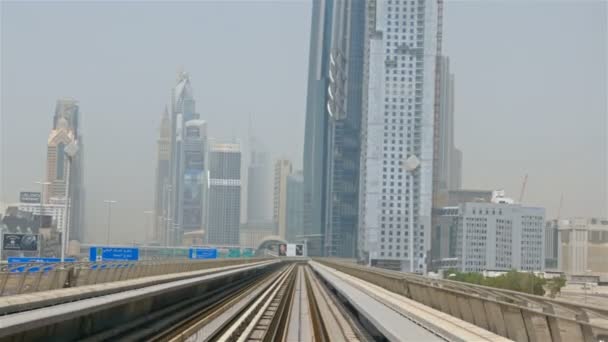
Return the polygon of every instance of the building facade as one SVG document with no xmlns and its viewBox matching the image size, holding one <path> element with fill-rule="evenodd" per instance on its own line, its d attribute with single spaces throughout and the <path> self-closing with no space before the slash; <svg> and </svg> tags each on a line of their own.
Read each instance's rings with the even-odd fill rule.
<svg viewBox="0 0 608 342">
<path fill-rule="evenodd" d="M 456 207 L 451 207 L 433 208 L 433 214 L 435 227 L 432 231 L 431 262 L 432 266 L 431 269 L 436 269 L 440 268 L 444 260 L 456 258 L 457 241 L 457 237 L 460 214 L 460 209 L 457 205 Z"/>
<path fill-rule="evenodd" d="M 437 73 L 438 77 L 438 120 L 435 125 L 437 134 L 435 142 L 438 155 L 437 155 L 435 168 L 437 178 L 434 186 L 436 206 L 443 206 L 447 205 L 446 201 L 450 190 L 459 190 L 461 187 L 461 182 L 462 152 L 455 147 L 454 138 L 454 76 L 449 67 L 449 57 L 445 56 L 439 56 Z"/>
<path fill-rule="evenodd" d="M 431 213 L 433 201 L 433 165 L 435 149 L 436 70 L 439 45 L 441 9 L 438 1 L 378 1 L 370 3 L 368 15 L 368 31 L 369 37 L 367 86 L 365 110 L 362 136 L 364 145 L 361 159 L 361 203 L 358 246 L 361 257 L 376 265 L 414 272 L 425 272 L 431 244 Z"/>
<path fill-rule="evenodd" d="M 561 253 L 561 261 L 560 270 L 568 274 L 581 275 L 591 273 L 608 273 L 608 220 L 596 218 L 573 218 L 575 219 L 560 220 L 558 228 Z"/>
<path fill-rule="evenodd" d="M 178 220 L 181 224 L 181 229 L 182 233 L 206 229 L 207 214 L 208 188 L 208 162 L 207 150 L 208 146 L 207 131 L 207 125 L 205 121 L 198 119 L 193 119 L 185 123 L 181 158 L 183 174 L 181 181 L 182 185 L 180 188 L 178 208 L 180 208 Z"/>
<path fill-rule="evenodd" d="M 281 159 L 275 162 L 274 176 L 273 207 L 273 219 L 277 228 L 277 235 L 284 239 L 286 238 L 287 215 L 287 178 L 292 172 L 292 164 L 289 160 Z"/>
<path fill-rule="evenodd" d="M 456 255 L 458 259 L 458 267 L 461 271 L 470 272 L 495 271 L 508 271 L 513 269 L 526 272 L 535 271 L 544 271 L 545 267 L 544 237 L 545 213 L 544 208 L 526 207 L 515 204 L 489 203 L 464 203 L 460 208 L 458 227 Z"/>
<path fill-rule="evenodd" d="M 169 152 L 169 179 L 168 184 L 158 191 L 163 193 L 158 195 L 166 209 L 157 209 L 157 216 L 161 213 L 161 218 L 157 218 L 159 225 L 156 230 L 164 236 L 163 241 L 165 245 L 176 245 L 182 243 L 182 235 L 186 232 L 205 230 L 207 219 L 209 184 L 208 177 L 209 173 L 207 131 L 206 124 L 195 110 L 195 102 L 189 75 L 184 72 L 178 73 L 176 86 L 172 90 L 170 117 Z M 162 145 L 166 142 L 161 137 Z"/>
<path fill-rule="evenodd" d="M 365 59 L 365 26 L 367 1 L 326 0 L 328 1 L 313 1 L 306 110 L 306 128 L 303 163 L 304 193 L 304 234 L 310 239 L 309 255 L 355 257 L 356 251 L 359 193 L 359 160 L 361 145 L 360 139 L 364 84 L 363 79 Z"/>
<path fill-rule="evenodd" d="M 46 172 L 48 184 L 43 201 L 47 203 L 51 201 L 67 201 L 67 222 L 69 226 L 69 239 L 81 241 L 84 239 L 84 204 L 85 200 L 84 177 L 84 151 L 83 138 L 80 131 L 79 120 L 80 113 L 78 102 L 72 99 L 59 99 L 56 104 L 52 130 L 47 141 L 47 157 Z M 66 186 L 69 182 L 69 189 L 66 197 Z M 64 228 L 60 225 L 59 229 Z"/>
<path fill-rule="evenodd" d="M 47 182 L 51 183 L 47 187 L 46 195 L 43 201 L 48 202 L 50 198 L 64 198 L 66 195 L 66 186 L 69 175 L 68 164 L 68 159 L 65 153 L 65 148 L 70 144 L 74 142 L 75 138 L 73 132 L 70 128 L 67 120 L 63 118 L 57 119 L 57 125 L 50 133 L 47 144 L 47 166 L 46 164 Z"/>
<path fill-rule="evenodd" d="M 241 153 L 239 144 L 229 143 L 211 143 L 209 153 L 209 183 L 208 226 L 206 238 L 207 243 L 211 244 L 228 245 L 238 245 L 240 240 L 239 232 L 240 222 L 241 184 Z"/>
<path fill-rule="evenodd" d="M 556 271 L 560 270 L 561 263 L 560 258 L 561 253 L 560 249 L 558 229 L 558 220 L 551 220 L 546 222 L 544 234 L 545 238 L 545 266 L 546 270 L 551 270 Z"/>
<path fill-rule="evenodd" d="M 247 184 L 247 222 L 266 222 L 271 221 L 271 201 L 271 182 L 272 172 L 267 154 L 261 151 L 255 150 L 255 146 L 249 146 L 254 148 L 250 155 Z"/>
<path fill-rule="evenodd" d="M 304 188 L 303 183 L 303 176 L 301 171 L 297 171 L 287 177 L 286 202 L 286 240 L 290 242 L 300 241 L 303 234 L 303 224 L 304 220 L 303 209 Z"/>
</svg>

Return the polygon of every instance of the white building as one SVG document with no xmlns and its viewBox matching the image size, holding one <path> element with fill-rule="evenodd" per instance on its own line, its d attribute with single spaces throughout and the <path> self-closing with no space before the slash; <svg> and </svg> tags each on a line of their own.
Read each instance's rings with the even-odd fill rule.
<svg viewBox="0 0 608 342">
<path fill-rule="evenodd" d="M 544 256 L 544 241 L 545 209 L 541 208 L 499 203 L 464 203 L 460 208 L 456 255 L 459 260 L 458 268 L 467 272 L 498 271 L 507 271 L 513 269 L 521 271 L 543 271 L 545 267 Z"/>
<path fill-rule="evenodd" d="M 426 268 L 426 254 L 430 250 L 433 168 L 436 61 L 439 49 L 440 5 L 439 1 L 420 1 L 389 0 L 370 3 L 368 7 L 368 25 L 369 47 L 366 58 L 366 95 L 364 99 L 362 130 L 359 236 L 359 254 L 378 266 L 417 272 L 424 272 Z"/>
<path fill-rule="evenodd" d="M 604 219 L 590 218 L 575 218 L 567 220 L 561 220 L 558 225 L 559 241 L 561 251 L 560 262 L 560 270 L 568 274 L 581 275 L 587 273 L 608 273 L 608 220 Z"/>
</svg>

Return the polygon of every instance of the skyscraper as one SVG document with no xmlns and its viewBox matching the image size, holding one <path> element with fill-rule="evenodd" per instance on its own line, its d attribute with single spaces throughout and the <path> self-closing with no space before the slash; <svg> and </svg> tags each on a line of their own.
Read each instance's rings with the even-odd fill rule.
<svg viewBox="0 0 608 342">
<path fill-rule="evenodd" d="M 207 216 L 208 177 L 207 154 L 207 127 L 206 122 L 202 120 L 193 119 L 186 122 L 184 133 L 181 159 L 182 163 L 183 174 L 179 205 L 181 209 L 180 216 L 177 221 L 181 223 L 181 230 L 185 232 L 204 229 Z"/>
<path fill-rule="evenodd" d="M 259 147 L 255 146 L 253 139 L 250 143 L 251 152 L 248 170 L 247 191 L 247 222 L 268 222 L 271 218 L 271 182 L 272 172 L 267 154 L 259 150 Z"/>
<path fill-rule="evenodd" d="M 297 237 L 303 235 L 303 176 L 301 171 L 293 173 L 287 177 L 286 202 L 286 239 L 291 243 L 302 239 Z"/>
<path fill-rule="evenodd" d="M 287 219 L 286 215 L 287 203 L 287 178 L 292 172 L 292 165 L 289 160 L 281 159 L 275 162 L 274 179 L 273 216 L 277 229 L 277 235 L 283 238 L 286 238 L 286 231 Z"/>
<path fill-rule="evenodd" d="M 167 197 L 168 193 L 167 191 L 170 184 L 169 174 L 170 166 L 170 153 L 171 131 L 171 125 L 168 111 L 166 107 L 161 120 L 159 138 L 157 142 L 157 158 L 155 192 L 154 227 L 154 241 L 164 243 L 166 238 L 165 225 L 164 220 L 167 216 L 167 205 L 168 201 Z"/>
<path fill-rule="evenodd" d="M 66 185 L 68 177 L 68 159 L 65 154 L 65 147 L 75 140 L 73 131 L 70 129 L 68 121 L 62 117 L 57 120 L 56 125 L 49 135 L 47 146 L 47 164 L 46 168 L 47 174 L 48 189 L 46 193 L 47 198 L 42 200 L 48 203 L 48 199 L 53 197 L 62 198 L 66 196 Z"/>
<path fill-rule="evenodd" d="M 306 129 L 303 160 L 304 194 L 304 233 L 313 244 L 308 250 L 310 255 L 319 255 L 355 257 L 356 248 L 359 195 L 359 158 L 361 145 L 360 136 L 361 125 L 364 64 L 366 7 L 367 3 L 363 1 L 326 0 L 313 2 L 306 112 Z"/>
<path fill-rule="evenodd" d="M 207 243 L 211 244 L 228 245 L 239 245 L 239 239 L 241 186 L 240 176 L 241 172 L 241 156 L 240 145 L 233 143 L 214 143 L 210 145 L 209 156 L 209 179 L 208 230 L 206 235 Z"/>
<path fill-rule="evenodd" d="M 438 56 L 438 92 L 437 96 L 438 102 L 438 122 L 435 123 L 436 131 L 436 137 L 435 142 L 437 149 L 436 166 L 436 180 L 434 185 L 435 197 L 435 207 L 445 206 L 449 190 L 459 190 L 461 186 L 461 166 L 462 152 L 455 147 L 454 140 L 454 75 L 450 72 L 449 63 L 449 57 L 445 56 Z"/>
<path fill-rule="evenodd" d="M 171 101 L 169 173 L 170 182 L 165 191 L 167 202 L 166 218 L 162 219 L 166 233 L 165 244 L 177 244 L 182 242 L 181 235 L 186 231 L 203 230 L 206 219 L 207 174 L 208 167 L 206 162 L 207 148 L 206 122 L 199 120 L 200 116 L 195 110 L 195 103 L 189 75 L 184 72 L 179 72 L 177 80 L 177 84 L 173 89 Z"/>
<path fill-rule="evenodd" d="M 81 241 L 84 237 L 84 192 L 83 179 L 84 171 L 83 158 L 84 154 L 83 141 L 79 125 L 79 107 L 77 101 L 70 99 L 59 99 L 56 105 L 53 121 L 53 127 L 47 142 L 47 181 L 51 183 L 48 187 L 47 196 L 43 201 L 47 201 L 51 198 L 65 201 L 68 208 L 69 239 Z M 68 162 L 68 156 L 65 149 L 70 146 L 78 152 L 71 157 L 71 162 Z M 69 176 L 69 187 L 67 197 L 65 187 Z"/>
<path fill-rule="evenodd" d="M 359 248 L 361 256 L 368 258 L 372 264 L 414 272 L 425 272 L 426 255 L 430 249 L 431 215 L 433 195 L 433 169 L 436 107 L 436 57 L 440 48 L 441 1 L 378 1 L 369 3 L 368 18 L 369 49 L 367 53 L 367 71 L 365 83 L 367 87 L 362 138 L 364 137 L 361 162 L 361 213 L 359 227 Z"/>
</svg>

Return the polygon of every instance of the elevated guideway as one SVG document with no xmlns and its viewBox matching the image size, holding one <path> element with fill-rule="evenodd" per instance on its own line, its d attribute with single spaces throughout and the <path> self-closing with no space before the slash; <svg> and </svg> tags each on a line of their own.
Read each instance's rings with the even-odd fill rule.
<svg viewBox="0 0 608 342">
<path fill-rule="evenodd" d="M 376 341 L 607 341 L 606 308 L 575 304 L 524 294 L 368 267 L 333 259 L 294 258 L 244 259 L 183 262 L 154 271 L 138 273 L 138 277 L 103 277 L 108 281 L 60 289 L 0 297 L 0 341 L 27 341 L 31 340 L 60 341 L 82 340 L 87 341 Z"/>
</svg>

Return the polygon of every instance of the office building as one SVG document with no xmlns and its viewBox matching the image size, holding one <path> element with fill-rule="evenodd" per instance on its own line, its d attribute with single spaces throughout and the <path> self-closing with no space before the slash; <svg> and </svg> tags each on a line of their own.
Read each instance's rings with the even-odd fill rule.
<svg viewBox="0 0 608 342">
<path fill-rule="evenodd" d="M 155 242 L 164 244 L 166 239 L 165 224 L 164 220 L 167 216 L 168 202 L 168 189 L 170 185 L 169 170 L 170 172 L 170 152 L 171 130 L 171 125 L 168 111 L 166 107 L 161 119 L 159 139 L 157 141 L 157 159 L 155 179 L 155 195 L 154 218 L 154 230 L 153 239 Z"/>
<path fill-rule="evenodd" d="M 53 121 L 53 127 L 47 142 L 47 163 L 46 168 L 47 182 L 52 183 L 47 186 L 43 200 L 46 204 L 50 201 L 67 201 L 68 211 L 69 239 L 81 241 L 84 237 L 84 211 L 85 191 L 83 183 L 84 179 L 84 153 L 83 138 L 80 132 L 79 119 L 79 107 L 77 101 L 70 99 L 59 99 L 56 105 Z M 68 194 L 66 197 L 66 184 L 69 177 L 69 184 Z M 71 152 L 71 157 L 65 152 Z"/>
<path fill-rule="evenodd" d="M 273 219 L 277 228 L 277 235 L 284 239 L 286 236 L 286 217 L 287 195 L 287 178 L 292 172 L 292 165 L 289 160 L 282 159 L 275 161 L 274 179 L 273 212 Z"/>
<path fill-rule="evenodd" d="M 366 90 L 363 129 L 363 144 L 361 160 L 361 203 L 358 246 L 361 258 L 368 260 L 374 265 L 413 272 L 425 272 L 431 245 L 431 215 L 433 200 L 433 163 L 435 156 L 435 128 L 437 97 L 436 91 L 437 67 L 437 57 L 440 53 L 441 21 L 441 1 L 402 1 L 398 2 L 378 1 L 370 4 L 368 14 L 369 45 L 367 59 Z"/>
<path fill-rule="evenodd" d="M 434 270 L 442 268 L 443 264 L 446 259 L 451 259 L 456 258 L 457 238 L 460 209 L 457 205 L 456 207 L 451 207 L 433 208 L 433 215 L 435 227 L 432 231 L 431 244 L 431 269 Z"/>
<path fill-rule="evenodd" d="M 183 242 L 182 235 L 186 232 L 205 230 L 207 207 L 208 187 L 207 136 L 206 124 L 195 110 L 195 103 L 190 78 L 186 72 L 178 72 L 177 83 L 172 92 L 170 120 L 169 171 L 169 185 L 163 190 L 166 201 L 166 213 L 163 209 L 164 216 L 160 218 L 164 229 L 157 229 L 165 232 L 164 241 L 166 245 L 175 245 Z"/>
<path fill-rule="evenodd" d="M 267 154 L 259 150 L 255 150 L 256 146 L 252 144 L 253 151 L 251 152 L 248 170 L 247 191 L 247 222 L 266 222 L 271 221 L 272 215 L 272 198 L 271 191 L 272 185 L 271 181 L 272 175 L 272 171 Z"/>
<path fill-rule="evenodd" d="M 51 183 L 47 187 L 43 201 L 48 202 L 49 198 L 62 198 L 66 196 L 66 190 L 67 180 L 69 176 L 68 163 L 68 159 L 65 153 L 65 148 L 75 140 L 74 132 L 70 128 L 68 122 L 64 117 L 57 120 L 57 125 L 50 133 L 47 144 L 47 163 L 46 167 L 47 175 L 47 182 Z"/>
<path fill-rule="evenodd" d="M 208 180 L 207 163 L 207 126 L 205 121 L 197 119 L 186 121 L 183 139 L 182 151 L 183 175 L 179 206 L 181 217 L 177 218 L 181 225 L 182 233 L 201 230 L 204 230 L 207 217 Z"/>
<path fill-rule="evenodd" d="M 208 244 L 229 245 L 238 245 L 240 238 L 239 234 L 240 218 L 241 188 L 241 153 L 239 144 L 231 143 L 214 143 L 210 145 L 209 156 L 209 183 L 208 226 L 206 238 Z"/>
<path fill-rule="evenodd" d="M 366 35 L 365 30 L 367 1 L 358 1 L 329 0 L 313 2 L 309 59 L 308 82 L 306 106 L 305 138 L 303 162 L 304 194 L 304 235 L 308 236 L 309 245 L 308 254 L 347 257 L 354 257 L 356 253 L 359 197 L 359 163 L 361 148 L 360 134 L 363 105 L 365 50 Z"/>
<path fill-rule="evenodd" d="M 544 271 L 545 267 L 544 236 L 545 214 L 544 208 L 526 207 L 516 204 L 497 203 L 467 203 L 460 205 L 459 214 L 456 255 L 458 259 L 458 267 L 461 271 L 470 272 L 495 271 L 508 271 L 513 269 L 526 272 L 533 271 Z"/>
<path fill-rule="evenodd" d="M 568 274 L 577 275 L 582 275 L 592 273 L 608 273 L 608 220 L 596 218 L 574 218 L 566 220 L 560 220 L 558 227 L 559 237 L 559 241 L 561 252 L 561 261 L 560 270 Z"/>
<path fill-rule="evenodd" d="M 437 61 L 437 74 L 438 84 L 436 97 L 438 105 L 437 112 L 438 116 L 435 125 L 435 139 L 434 144 L 436 150 L 434 172 L 435 181 L 433 185 L 434 194 L 434 206 L 439 207 L 447 205 L 448 190 L 460 190 L 461 184 L 462 152 L 455 147 L 454 140 L 455 135 L 454 130 L 454 75 L 450 72 L 449 63 L 449 57 L 445 56 L 438 56 Z"/>
<path fill-rule="evenodd" d="M 547 270 L 558 271 L 560 268 L 560 249 L 558 229 L 558 220 L 551 220 L 546 222 L 544 233 L 545 239 L 545 269 Z"/>
<path fill-rule="evenodd" d="M 303 222 L 304 218 L 303 211 L 303 199 L 304 194 L 303 177 L 302 171 L 297 171 L 287 177 L 286 202 L 286 240 L 290 242 L 301 241 L 303 233 Z"/>
</svg>

